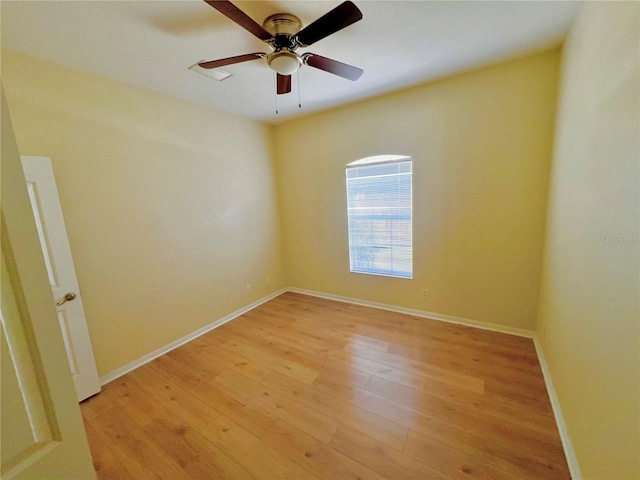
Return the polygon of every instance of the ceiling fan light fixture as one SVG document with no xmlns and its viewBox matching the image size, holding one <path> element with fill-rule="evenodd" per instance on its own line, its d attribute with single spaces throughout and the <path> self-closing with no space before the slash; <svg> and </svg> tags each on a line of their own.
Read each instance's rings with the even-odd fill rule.
<svg viewBox="0 0 640 480">
<path fill-rule="evenodd" d="M 269 67 L 281 75 L 290 75 L 298 71 L 298 70 L 302 64 L 301 58 L 293 52 L 289 51 L 280 51 L 271 53 L 267 57 L 267 62 Z"/>
</svg>

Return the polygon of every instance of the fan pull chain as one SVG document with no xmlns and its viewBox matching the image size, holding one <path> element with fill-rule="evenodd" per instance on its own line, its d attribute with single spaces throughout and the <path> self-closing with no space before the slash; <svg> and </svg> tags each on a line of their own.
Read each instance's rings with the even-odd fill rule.
<svg viewBox="0 0 640 480">
<path fill-rule="evenodd" d="M 298 87 L 297 85 L 298 95 L 299 105 L 299 109 L 301 109 L 301 104 L 300 95 L 301 97 L 300 90 L 299 72 L 299 70 L 297 70 L 296 72 Z"/>
<path fill-rule="evenodd" d="M 279 114 L 278 109 L 277 90 L 277 74 L 278 73 L 274 72 L 274 81 L 275 91 L 274 89 L 275 95 L 275 112 L 277 116 Z"/>
</svg>

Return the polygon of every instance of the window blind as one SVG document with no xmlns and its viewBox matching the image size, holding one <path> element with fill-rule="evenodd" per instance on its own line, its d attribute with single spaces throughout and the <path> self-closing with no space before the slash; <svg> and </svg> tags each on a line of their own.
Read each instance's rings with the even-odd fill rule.
<svg viewBox="0 0 640 480">
<path fill-rule="evenodd" d="M 349 240 L 350 268 L 352 272 L 412 278 L 412 160 L 405 157 L 401 161 L 367 164 L 357 162 L 346 167 L 347 204 Z"/>
</svg>

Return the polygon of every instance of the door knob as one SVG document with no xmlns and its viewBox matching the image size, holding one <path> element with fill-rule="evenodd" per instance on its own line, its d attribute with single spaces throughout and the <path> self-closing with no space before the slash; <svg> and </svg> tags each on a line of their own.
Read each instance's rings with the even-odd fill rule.
<svg viewBox="0 0 640 480">
<path fill-rule="evenodd" d="M 61 302 L 57 302 L 56 304 L 57 306 L 61 306 L 68 301 L 71 301 L 75 299 L 76 298 L 76 294 L 70 292 L 66 294 Z"/>
</svg>

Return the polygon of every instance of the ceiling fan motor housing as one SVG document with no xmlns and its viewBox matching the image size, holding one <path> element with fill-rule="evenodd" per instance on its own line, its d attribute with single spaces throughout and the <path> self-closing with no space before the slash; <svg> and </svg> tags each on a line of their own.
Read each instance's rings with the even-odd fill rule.
<svg viewBox="0 0 640 480">
<path fill-rule="evenodd" d="M 302 28 L 302 23 L 299 18 L 294 15 L 285 13 L 277 13 L 266 18 L 263 24 L 264 28 L 275 37 L 282 34 L 292 36 L 299 32 Z"/>
</svg>

